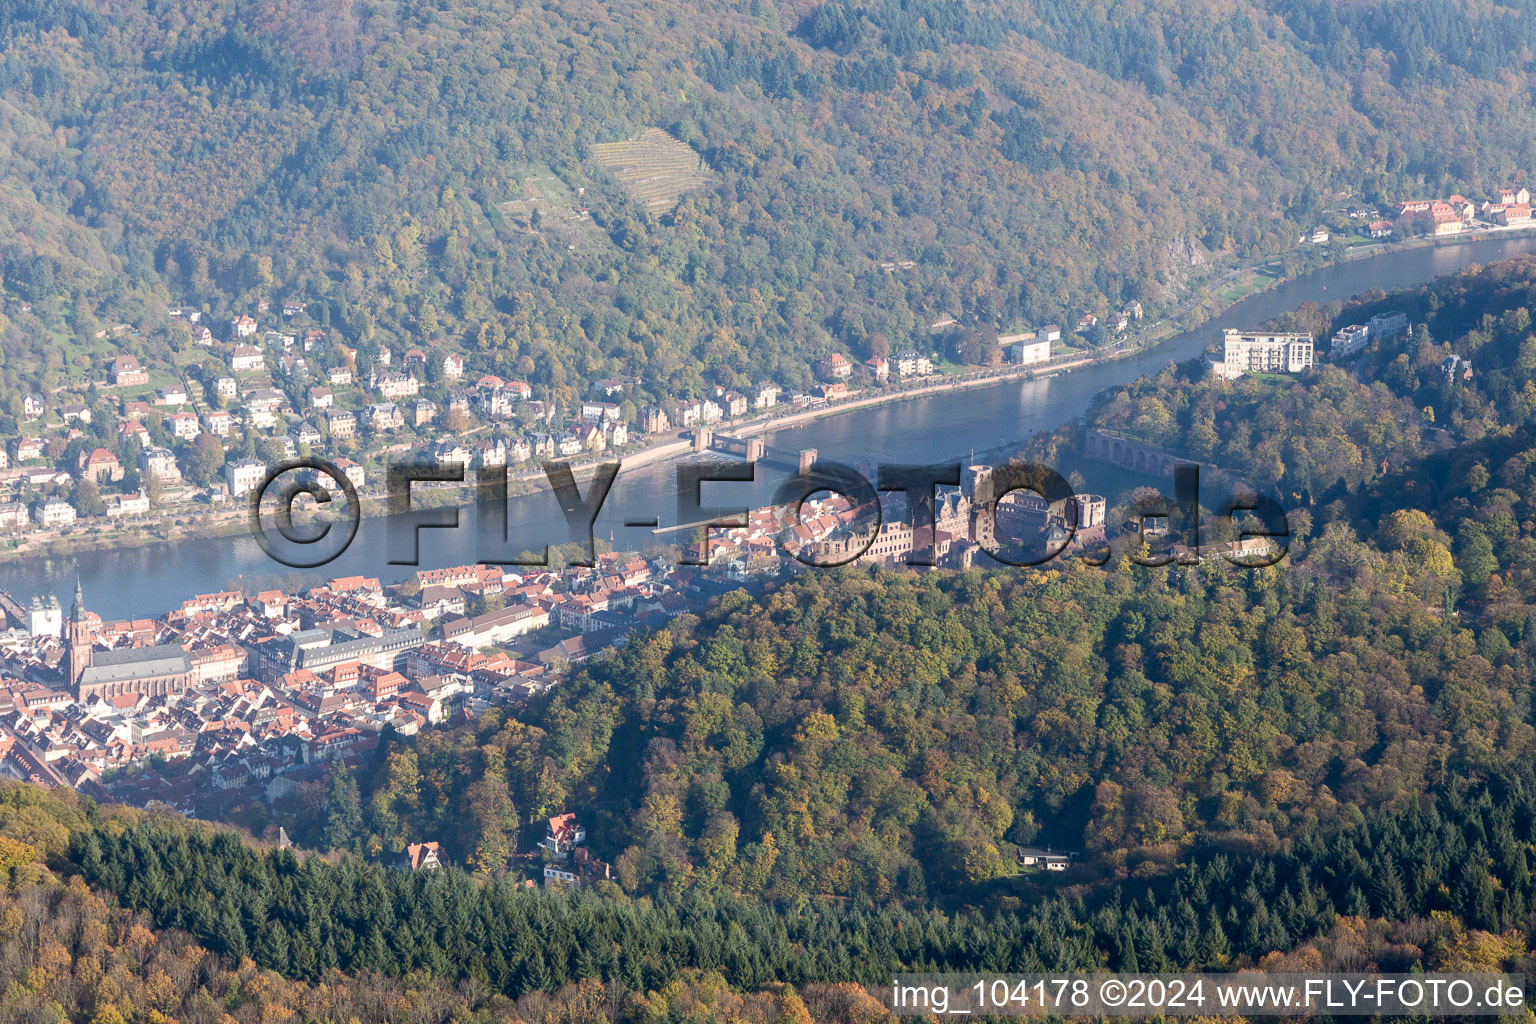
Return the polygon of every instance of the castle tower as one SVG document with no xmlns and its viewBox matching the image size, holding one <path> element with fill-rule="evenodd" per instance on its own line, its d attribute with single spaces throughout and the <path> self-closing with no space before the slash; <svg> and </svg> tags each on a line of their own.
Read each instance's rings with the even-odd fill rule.
<svg viewBox="0 0 1536 1024">
<path fill-rule="evenodd" d="M 92 661 L 92 641 L 80 583 L 78 578 L 68 626 L 68 665 L 70 687 L 77 689 L 81 676 Z"/>
</svg>

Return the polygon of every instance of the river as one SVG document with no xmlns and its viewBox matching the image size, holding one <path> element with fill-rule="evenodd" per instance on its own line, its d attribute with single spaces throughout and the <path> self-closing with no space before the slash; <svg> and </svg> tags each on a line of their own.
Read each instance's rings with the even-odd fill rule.
<svg viewBox="0 0 1536 1024">
<path fill-rule="evenodd" d="M 1341 300 L 1375 288 L 1387 290 L 1413 286 L 1471 265 L 1536 250 L 1536 237 L 1516 237 L 1395 251 L 1318 270 L 1243 300 L 1200 328 L 1172 336 L 1133 357 L 1085 367 L 1048 380 L 1013 381 L 856 410 L 779 431 L 769 436 L 769 444 L 788 449 L 816 448 L 822 457 L 852 464 L 998 459 L 1012 453 L 1024 439 L 1079 416 L 1097 392 L 1198 354 L 1223 327 L 1250 327 L 1309 301 Z M 194 594 L 259 583 L 277 585 L 354 574 L 376 576 L 388 583 L 408 577 L 417 567 L 385 564 L 385 521 L 366 518 L 349 550 L 325 567 L 300 573 L 272 562 L 248 536 L 213 538 L 137 548 L 106 548 L 0 567 L 0 587 L 26 603 L 33 595 L 54 593 L 66 604 L 78 574 L 90 607 L 106 618 L 157 616 Z M 678 522 L 674 464 L 661 463 L 619 473 L 597 523 L 595 534 L 623 549 L 639 549 L 655 541 L 648 529 L 625 529 L 624 520 L 658 517 L 664 526 Z M 566 539 L 564 522 L 553 494 L 543 491 L 510 500 L 511 553 Z M 483 556 L 468 515 L 463 529 L 421 531 L 420 567 L 463 564 Z M 767 470 L 756 484 L 708 484 L 703 504 L 736 507 L 766 504 L 780 473 Z"/>
</svg>

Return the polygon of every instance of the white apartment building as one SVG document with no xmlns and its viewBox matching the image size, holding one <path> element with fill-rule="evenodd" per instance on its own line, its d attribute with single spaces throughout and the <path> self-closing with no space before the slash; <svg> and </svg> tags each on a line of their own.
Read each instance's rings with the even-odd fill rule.
<svg viewBox="0 0 1536 1024">
<path fill-rule="evenodd" d="M 1337 360 L 1351 356 L 1361 351 L 1370 340 L 1371 330 L 1368 325 L 1356 324 L 1341 329 L 1333 336 L 1330 352 L 1331 359 Z"/>
<path fill-rule="evenodd" d="M 46 528 L 73 524 L 77 518 L 77 512 L 71 505 L 61 499 L 51 498 L 37 504 L 34 509 L 34 518 L 38 525 Z"/>
<path fill-rule="evenodd" d="M 1004 346 L 1010 361 L 1020 365 L 1030 365 L 1047 362 L 1051 357 L 1051 343 L 1038 338 L 1038 335 L 1031 334 L 1027 337 L 1011 341 Z M 999 339 L 1000 343 L 1005 339 Z"/>
<path fill-rule="evenodd" d="M 1385 338 L 1407 333 L 1409 329 L 1409 322 L 1406 314 L 1400 311 L 1390 311 L 1372 317 L 1368 323 L 1372 338 Z"/>
<path fill-rule="evenodd" d="M 267 471 L 266 463 L 253 459 L 242 459 L 228 462 L 225 467 L 226 484 L 231 497 L 244 498 L 260 484 Z"/>
<path fill-rule="evenodd" d="M 1211 372 L 1220 379 L 1232 381 L 1247 373 L 1300 373 L 1312 367 L 1314 362 L 1314 343 L 1311 335 L 1302 333 L 1260 333 L 1228 329 L 1224 331 L 1222 353 L 1211 361 Z"/>
</svg>

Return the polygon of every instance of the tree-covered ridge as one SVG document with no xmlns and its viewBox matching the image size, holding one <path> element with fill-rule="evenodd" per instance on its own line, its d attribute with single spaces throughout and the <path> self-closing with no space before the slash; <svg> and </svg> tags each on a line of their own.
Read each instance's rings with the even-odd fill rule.
<svg viewBox="0 0 1536 1024">
<path fill-rule="evenodd" d="M 1385 383 L 1329 365 L 1320 366 L 1306 382 L 1246 377 L 1225 385 L 1210 378 L 1201 360 L 1139 379 L 1100 395 L 1085 419 L 1088 427 L 1105 429 L 1151 442 L 1179 456 L 1228 469 L 1260 491 L 1282 497 L 1287 505 L 1327 504 L 1351 488 L 1375 479 L 1390 468 L 1415 462 L 1441 444 L 1441 436 L 1412 403 Z M 1073 454 L 1076 425 L 1060 430 L 1049 453 L 1062 464 L 1085 470 Z"/>
<path fill-rule="evenodd" d="M 121 909 L 118 893 L 88 886 L 79 866 L 68 858 L 72 831 L 86 847 L 98 837 L 130 833 L 155 840 L 172 863 L 180 863 L 189 848 L 201 854 L 200 865 L 244 871 L 213 884 L 219 897 L 237 900 L 241 913 L 277 914 L 277 905 L 246 887 L 260 878 L 267 864 L 227 832 L 215 838 L 180 821 L 100 808 L 68 791 L 51 792 L 8 781 L 0 785 L 0 1018 L 16 1024 L 294 1024 L 317 1021 L 371 1024 L 627 1024 L 686 1019 L 707 1022 L 821 1021 L 869 1024 L 882 1015 L 876 1001 L 860 988 L 848 984 L 806 985 L 800 991 L 773 983 L 755 992 L 731 986 L 717 968 L 676 970 L 666 984 L 649 990 L 630 990 L 618 978 L 604 984 L 593 976 L 545 986 L 516 986 L 517 999 L 472 980 L 460 982 L 458 972 L 435 959 L 432 970 L 409 971 L 338 970 L 333 949 L 318 958 L 333 966 L 301 975 L 294 957 L 274 958 L 272 945 L 253 936 L 250 956 L 231 944 L 238 931 L 199 936 L 160 925 L 148 913 Z M 305 865 L 313 896 L 340 878 L 334 868 L 317 860 Z M 142 859 L 154 886 L 163 882 L 162 860 Z M 300 957 L 312 929 L 296 936 Z M 144 901 L 148 890 L 140 886 L 131 901 Z"/>
<path fill-rule="evenodd" d="M 231 833 L 168 815 L 97 806 L 73 793 L 0 782 L 0 1005 L 7 1020 L 152 1024 L 320 1020 L 633 1024 L 662 1020 L 871 1022 L 883 1015 L 862 984 L 884 984 L 892 970 L 1044 971 L 1229 969 L 1253 964 L 1273 970 L 1528 970 L 1533 883 L 1528 864 L 1536 827 L 1536 780 L 1527 765 L 1479 784 L 1453 781 L 1432 799 L 1358 813 L 1330 835 L 1311 834 L 1280 853 L 1247 857 L 1204 847 L 1168 876 L 953 913 L 816 901 L 786 908 L 698 890 L 635 902 L 615 893 L 531 890 L 449 869 L 417 873 L 278 850 L 257 851 Z"/>
<path fill-rule="evenodd" d="M 789 900 L 820 893 L 885 900 L 973 897 L 1010 870 L 1013 846 L 1034 843 L 1086 848 L 1100 872 L 1171 862 L 1204 838 L 1261 851 L 1347 820 L 1357 807 L 1412 798 L 1452 778 L 1501 770 L 1529 754 L 1536 623 L 1536 488 L 1529 427 L 1483 417 L 1526 385 L 1508 375 L 1513 358 L 1463 384 L 1477 402 L 1461 424 L 1430 423 L 1410 390 L 1327 366 L 1303 381 L 1244 380 L 1225 387 L 1174 369 L 1107 393 L 1088 420 L 1185 451 L 1202 436 L 1216 439 L 1201 454 L 1283 498 L 1291 522 L 1291 554 L 1278 568 L 1248 573 L 1218 560 L 1193 569 L 1093 568 L 1071 556 L 1040 569 L 956 574 L 808 573 L 760 596 L 740 592 L 631 645 L 518 714 L 390 742 L 374 768 L 334 779 L 328 802 L 281 812 L 306 843 L 382 856 L 424 837 L 442 841 L 452 857 L 494 878 L 547 815 L 579 808 L 623 889 L 638 893 L 693 887 Z M 1303 310 L 1318 326 L 1401 304 L 1436 328 L 1493 332 L 1478 351 L 1517 350 L 1525 264 L 1466 274 L 1421 295 L 1372 296 L 1352 310 Z M 1041 446 L 1054 465 L 1074 432 L 1065 430 Z M 1408 340 L 1366 355 L 1389 366 Z"/>
<path fill-rule="evenodd" d="M 1536 258 L 1521 256 L 1484 267 L 1475 267 L 1401 294 L 1367 294 L 1345 304 L 1310 305 L 1278 319 L 1277 326 L 1326 336 L 1337 329 L 1391 309 L 1405 311 L 1414 327 L 1408 336 L 1375 343 L 1347 367 L 1324 365 L 1304 381 L 1245 378 L 1227 385 L 1205 378 L 1197 364 L 1174 368 L 1102 394 L 1086 418 L 1086 425 L 1130 434 L 1187 457 L 1220 464 L 1294 508 L 1315 533 L 1338 521 L 1387 548 L 1400 547 L 1404 522 L 1413 521 L 1411 546 L 1433 536 L 1455 555 L 1464 613 L 1498 625 L 1511 640 L 1525 634 L 1526 602 L 1536 588 L 1536 479 L 1531 452 L 1536 442 L 1536 335 L 1530 316 L 1536 305 Z M 1036 453 L 1075 466 L 1078 430 L 1068 427 L 1041 444 Z"/>
<path fill-rule="evenodd" d="M 651 395 L 767 377 L 800 384 L 810 360 L 836 347 L 863 354 L 876 334 L 899 346 L 926 341 L 927 324 L 952 313 L 1002 327 L 1179 294 L 1203 253 L 1257 254 L 1290 244 L 1335 189 L 1364 186 L 1370 195 L 1483 193 L 1532 167 L 1535 129 L 1523 56 L 1492 77 L 1477 54 L 1517 52 L 1528 19 L 1442 5 L 1328 8 L 1292 3 L 1081 4 L 1034 0 L 984 5 L 927 3 L 529 5 L 512 0 L 464 0 L 423 9 L 401 4 L 106 4 L 100 0 L 27 0 L 0 11 L 0 169 L 13 194 L 1 204 L 7 393 L 48 390 L 101 325 L 143 323 L 142 357 L 179 343 L 163 308 L 187 302 L 242 313 L 259 297 L 302 298 L 344 340 L 392 339 L 484 353 L 485 369 L 528 379 L 566 401 L 597 377 L 636 374 Z M 720 179 L 660 224 L 592 160 L 592 148 L 651 125 L 666 127 L 705 158 Z M 512 226 L 496 209 L 546 169 L 585 192 L 600 244 L 569 249 L 559 231 Z M 913 268 L 887 272 L 881 262 L 911 259 Z"/>
<path fill-rule="evenodd" d="M 615 862 L 619 884 L 630 891 L 714 889 L 788 901 L 820 893 L 891 900 L 976 894 L 975 886 L 1010 872 L 1012 843 L 1086 847 L 1100 869 L 1173 861 L 1204 835 L 1256 850 L 1346 822 L 1356 807 L 1405 800 L 1452 777 L 1497 771 L 1528 756 L 1536 737 L 1528 723 L 1532 642 L 1523 614 L 1508 610 L 1494 621 L 1446 619 L 1442 609 L 1461 581 L 1446 538 L 1408 515 L 1375 548 L 1339 523 L 1305 544 L 1305 557 L 1290 571 L 1095 569 L 1079 563 L 1035 574 L 807 574 L 756 601 L 741 592 L 589 669 L 513 724 L 491 716 L 471 727 L 425 733 L 392 748 L 330 816 L 301 814 L 307 841 L 381 851 L 430 836 L 473 865 L 488 836 L 505 837 L 505 827 L 456 811 L 488 782 L 529 820 L 580 807 L 599 851 Z"/>
<path fill-rule="evenodd" d="M 228 834 L 174 820 L 125 817 L 75 831 L 69 859 L 89 882 L 117 892 L 127 908 L 147 911 L 161 927 L 183 928 L 214 951 L 308 980 L 330 975 L 330 969 L 447 980 L 465 979 L 507 996 L 602 979 L 631 991 L 667 991 L 695 970 L 718 972 L 734 987 L 754 989 L 780 982 L 885 984 L 893 971 L 1160 971 L 1247 966 L 1412 970 L 1521 969 L 1529 963 L 1529 917 L 1536 890 L 1528 864 L 1536 827 L 1536 781 L 1527 766 L 1482 785 L 1452 782 L 1437 799 L 1362 813 L 1328 836 L 1312 833 L 1282 853 L 1245 857 L 1204 849 L 1172 875 L 1155 882 L 1125 881 L 1101 891 L 963 912 L 803 903 L 793 909 L 696 890 L 638 903 L 589 891 L 533 892 L 509 881 L 481 882 L 455 868 L 417 873 L 366 865 L 348 856 L 336 864 L 284 850 L 258 853 Z"/>
<path fill-rule="evenodd" d="M 1130 434 L 1191 458 L 1231 467 L 1257 486 L 1279 488 L 1294 501 L 1314 500 L 1333 487 L 1333 495 L 1418 463 L 1426 454 L 1473 446 L 1487 438 L 1508 440 L 1523 436 L 1536 420 L 1536 340 L 1531 311 L 1536 305 L 1536 257 L 1521 255 L 1483 267 L 1474 266 L 1421 287 L 1389 295 L 1377 291 L 1345 302 L 1310 303 L 1273 321 L 1276 328 L 1311 332 L 1321 343 L 1339 329 L 1392 309 L 1404 312 L 1414 327 L 1406 336 L 1379 341 L 1345 367 L 1323 361 L 1307 380 L 1245 377 L 1229 384 L 1209 378 L 1198 360 L 1109 390 L 1097 397 L 1085 424 Z M 1068 439 L 1065 430 L 1056 436 L 1058 447 Z"/>
</svg>

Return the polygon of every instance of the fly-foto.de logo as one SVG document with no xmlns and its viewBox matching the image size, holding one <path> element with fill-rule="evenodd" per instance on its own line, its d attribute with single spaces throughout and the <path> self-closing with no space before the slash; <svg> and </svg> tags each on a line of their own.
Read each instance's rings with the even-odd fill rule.
<svg viewBox="0 0 1536 1024">
<path fill-rule="evenodd" d="M 1241 568 L 1260 568 L 1278 563 L 1287 552 L 1289 526 L 1276 500 L 1249 492 L 1233 494 L 1209 511 L 1201 502 L 1198 465 L 1175 467 L 1173 496 L 1142 493 L 1126 507 L 1115 531 L 1104 520 L 1103 499 L 1077 492 L 1052 468 L 1022 461 L 994 467 L 965 467 L 960 463 L 880 464 L 874 480 L 849 465 L 821 459 L 782 481 L 767 508 L 704 506 L 703 486 L 755 483 L 756 463 L 685 462 L 676 466 L 676 526 L 662 528 L 660 514 L 626 518 L 625 526 L 686 535 L 682 564 L 709 565 L 713 531 L 739 531 L 767 523 L 779 554 L 807 567 L 835 567 L 862 560 L 894 560 L 917 566 L 937 565 L 958 533 L 972 550 L 1003 566 L 1036 566 L 1070 555 L 1104 567 L 1120 556 L 1139 566 L 1192 565 L 1214 554 Z M 363 507 L 356 487 L 339 466 L 308 457 L 274 465 L 253 492 L 248 519 L 257 542 L 273 560 L 297 569 L 318 568 L 345 553 L 357 535 Z M 416 485 L 439 488 L 470 483 L 464 463 L 414 460 L 389 463 L 382 509 L 387 516 L 382 558 L 388 565 L 419 565 L 421 530 L 458 530 L 464 522 L 464 503 L 423 508 Z M 491 565 L 548 566 L 548 546 L 538 555 L 518 545 L 505 467 L 482 467 L 472 479 L 477 561 Z M 594 526 L 618 480 L 622 462 L 599 463 L 583 488 L 569 463 L 550 460 L 541 467 L 565 519 L 568 541 L 583 553 L 567 564 L 593 565 L 596 557 Z M 952 491 L 964 483 L 959 512 Z"/>
</svg>

